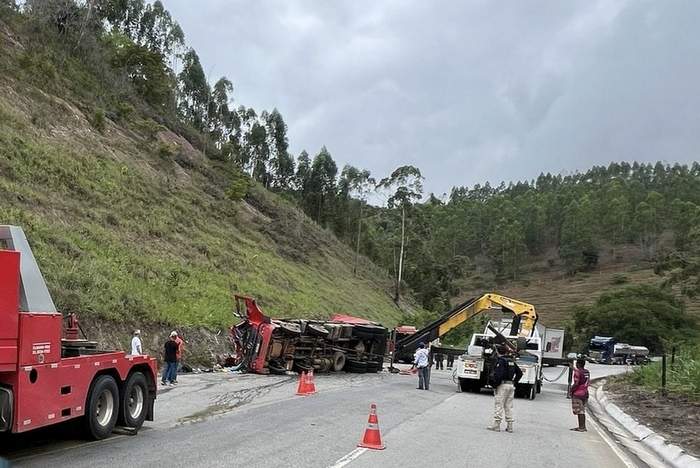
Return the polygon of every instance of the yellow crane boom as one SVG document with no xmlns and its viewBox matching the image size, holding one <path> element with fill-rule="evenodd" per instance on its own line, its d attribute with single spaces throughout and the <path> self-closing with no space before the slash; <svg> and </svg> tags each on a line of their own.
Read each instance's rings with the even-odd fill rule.
<svg viewBox="0 0 700 468">
<path fill-rule="evenodd" d="M 538 320 L 534 305 L 494 293 L 486 293 L 478 297 L 473 298 L 457 306 L 438 319 L 427 325 L 412 335 L 396 343 L 396 351 L 414 346 L 419 342 L 427 342 L 437 339 L 464 322 L 487 310 L 499 309 L 513 314 L 514 318 L 510 334 L 518 336 L 527 337 L 531 335 Z"/>
</svg>

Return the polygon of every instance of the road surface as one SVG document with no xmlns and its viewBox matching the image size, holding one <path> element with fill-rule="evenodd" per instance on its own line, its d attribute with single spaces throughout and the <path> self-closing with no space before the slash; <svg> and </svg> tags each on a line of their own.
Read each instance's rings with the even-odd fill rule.
<svg viewBox="0 0 700 468">
<path fill-rule="evenodd" d="M 449 371 L 434 371 L 431 391 L 416 391 L 416 377 L 390 374 L 368 375 L 339 374 L 316 377 L 318 394 L 307 397 L 295 397 L 296 380 L 292 377 L 216 374 L 181 376 L 181 386 L 164 389 L 157 400 L 157 421 L 149 424 L 136 436 L 117 435 L 105 441 L 84 443 L 73 440 L 67 431 L 50 431 L 36 436 L 15 438 L 0 448 L 0 456 L 10 457 L 17 466 L 35 467 L 54 466 L 89 467 L 99 466 L 160 467 L 198 466 L 301 467 L 372 467 L 376 466 L 399 467 L 505 467 L 560 466 L 588 468 L 592 466 L 625 467 L 613 450 L 595 430 L 579 433 L 568 431 L 575 423 L 562 386 L 548 383 L 534 401 L 515 400 L 515 433 L 495 433 L 485 430 L 492 417 L 493 397 L 488 394 L 457 393 Z M 381 432 L 387 448 L 383 451 L 354 450 L 365 428 L 370 403 L 377 403 Z M 550 378 L 559 373 L 558 369 L 547 369 Z M 622 368 L 608 367 L 603 371 L 618 370 Z M 601 371 L 592 368 L 594 376 Z"/>
</svg>

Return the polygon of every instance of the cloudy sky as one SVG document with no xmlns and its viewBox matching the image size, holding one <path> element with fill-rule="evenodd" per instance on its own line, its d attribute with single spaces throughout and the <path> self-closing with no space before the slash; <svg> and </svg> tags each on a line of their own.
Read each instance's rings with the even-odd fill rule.
<svg viewBox="0 0 700 468">
<path fill-rule="evenodd" d="M 401 164 L 417 165 L 426 177 L 426 190 L 442 194 L 453 186 L 534 178 L 543 171 L 568 173 L 615 160 L 686 162 L 698 160 L 700 142 L 700 1 L 594 1 L 560 1 L 336 0 L 332 1 L 262 0 L 164 0 L 165 5 L 184 28 L 188 43 L 197 50 L 212 81 L 224 74 L 234 82 L 236 103 L 260 109 L 278 108 L 288 124 L 291 149 L 297 155 L 303 148 L 313 155 L 325 144 L 340 167 L 347 163 L 371 170 L 376 177 L 382 177 Z"/>
</svg>

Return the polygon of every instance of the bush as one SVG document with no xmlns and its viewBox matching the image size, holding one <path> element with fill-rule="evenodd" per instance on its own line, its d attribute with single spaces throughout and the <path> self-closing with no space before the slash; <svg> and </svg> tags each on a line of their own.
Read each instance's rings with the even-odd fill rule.
<svg viewBox="0 0 700 468">
<path fill-rule="evenodd" d="M 625 274 L 619 274 L 619 273 L 612 276 L 611 284 L 616 285 L 620 285 L 628 283 L 629 279 Z"/>
<path fill-rule="evenodd" d="M 115 113 L 116 117 L 121 120 L 125 120 L 131 116 L 134 113 L 135 109 L 132 105 L 126 102 L 119 102 L 116 106 Z"/>
<path fill-rule="evenodd" d="M 226 195 L 230 200 L 237 201 L 242 199 L 247 196 L 251 186 L 251 181 L 249 177 L 240 170 L 236 170 L 233 174 L 227 190 L 226 191 Z"/>
<path fill-rule="evenodd" d="M 160 157 L 164 159 L 171 159 L 178 154 L 179 150 L 179 146 L 175 143 L 163 142 L 159 142 L 157 146 L 157 152 Z"/>
<path fill-rule="evenodd" d="M 93 114 L 91 121 L 92 126 L 101 133 L 105 133 L 104 132 L 106 125 L 106 120 L 105 113 L 103 109 L 96 109 Z"/>
</svg>

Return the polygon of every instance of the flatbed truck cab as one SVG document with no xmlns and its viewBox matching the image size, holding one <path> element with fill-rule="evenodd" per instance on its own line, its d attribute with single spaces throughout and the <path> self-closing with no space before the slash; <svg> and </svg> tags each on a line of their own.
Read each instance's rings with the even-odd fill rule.
<svg viewBox="0 0 700 468">
<path fill-rule="evenodd" d="M 146 420 L 153 420 L 157 370 L 155 359 L 147 356 L 130 356 L 121 351 L 99 349 L 97 343 L 79 338 L 77 319 L 72 314 L 67 317 L 70 323 L 64 328 L 64 317 L 56 308 L 22 229 L 16 226 L 0 225 L 0 441 L 3 433 L 21 433 L 82 417 L 86 435 L 94 440 L 109 437 L 116 425 L 139 429 Z"/>
</svg>

